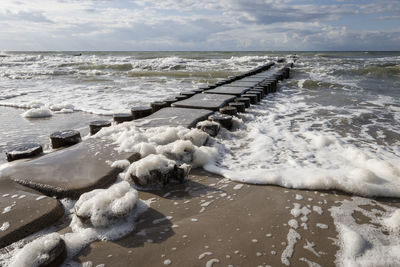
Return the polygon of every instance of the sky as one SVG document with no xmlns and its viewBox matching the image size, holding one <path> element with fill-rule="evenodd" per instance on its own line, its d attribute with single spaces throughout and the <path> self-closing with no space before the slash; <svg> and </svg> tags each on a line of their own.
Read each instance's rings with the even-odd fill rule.
<svg viewBox="0 0 400 267">
<path fill-rule="evenodd" d="M 400 50 L 400 0 L 281 0 L 114 0 L 0 0 L 0 51 L 42 51 L 46 50 L 79 51 L 165 51 L 248 51 L 295 50 L 299 51 L 350 50 Z"/>
</svg>

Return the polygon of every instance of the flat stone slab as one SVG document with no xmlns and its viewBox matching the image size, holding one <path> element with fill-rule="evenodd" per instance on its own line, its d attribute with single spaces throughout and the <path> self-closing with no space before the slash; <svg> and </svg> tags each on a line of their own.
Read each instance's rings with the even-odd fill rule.
<svg viewBox="0 0 400 267">
<path fill-rule="evenodd" d="M 240 81 L 236 81 L 232 83 L 228 84 L 228 86 L 235 87 L 253 87 L 259 82 L 247 81 L 242 81 L 238 80 Z"/>
<path fill-rule="evenodd" d="M 27 161 L 24 161 L 6 168 L 0 171 L 0 180 L 9 179 L 37 190 L 49 196 L 55 196 L 58 198 L 70 197 L 75 199 L 79 197 L 82 193 L 90 191 L 96 188 L 101 188 L 113 183 L 122 169 L 112 167 L 106 161 L 112 162 L 121 159 L 130 159 L 131 161 L 139 159 L 139 155 L 126 153 L 119 153 L 114 149 L 115 145 L 109 143 L 98 138 L 90 138 L 78 144 L 68 148 L 47 154 L 39 158 Z"/>
<path fill-rule="evenodd" d="M 6 179 L 4 180 L 0 180 L 0 249 L 27 236 L 42 229 L 51 225 L 63 216 L 64 212 L 64 208 L 62 206 L 56 199 L 45 196 L 33 190 Z"/>
<path fill-rule="evenodd" d="M 212 94 L 197 94 L 192 97 L 182 101 L 175 102 L 172 106 L 177 107 L 189 108 L 196 109 L 208 109 L 214 111 L 218 111 L 220 107 L 226 106 L 229 102 L 233 101 L 235 97 L 234 95 Z"/>
<path fill-rule="evenodd" d="M 249 90 L 251 89 L 247 87 L 238 87 L 224 86 L 220 86 L 222 87 L 217 87 L 217 88 L 205 91 L 204 94 L 219 94 L 232 95 L 239 96 Z"/>
<path fill-rule="evenodd" d="M 137 120 L 143 128 L 144 127 L 171 126 L 171 127 L 180 126 L 190 128 L 195 127 L 198 122 L 203 120 L 207 120 L 208 116 L 212 114 L 212 111 L 205 109 L 177 108 L 179 107 L 167 107 L 169 108 L 164 108 L 143 119 Z M 177 103 L 187 101 L 187 100 L 176 102 Z"/>
<path fill-rule="evenodd" d="M 265 79 L 262 77 L 257 77 L 249 76 L 251 77 L 247 77 L 236 81 L 237 82 L 252 82 L 257 83 L 262 81 Z"/>
</svg>

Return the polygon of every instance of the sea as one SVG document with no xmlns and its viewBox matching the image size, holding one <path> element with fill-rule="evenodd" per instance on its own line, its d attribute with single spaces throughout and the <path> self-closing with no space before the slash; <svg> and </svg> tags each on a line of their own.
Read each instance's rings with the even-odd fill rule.
<svg viewBox="0 0 400 267">
<path fill-rule="evenodd" d="M 99 119 L 110 119 L 113 113 L 128 112 L 132 106 L 144 105 L 239 74 L 282 58 L 289 62 L 296 58 L 289 78 L 279 83 L 277 93 L 269 94 L 259 103 L 233 119 L 233 129 L 229 131 L 224 129 L 210 141 L 208 148 L 192 146 L 198 155 L 202 154 L 202 168 L 235 181 L 254 184 L 269 184 L 307 190 L 337 190 L 355 197 L 350 200 L 344 200 L 329 210 L 339 235 L 336 241 L 341 249 L 337 256 L 340 265 L 377 266 L 370 262 L 386 260 L 389 266 L 398 266 L 398 234 L 400 230 L 400 209 L 379 203 L 379 210 L 361 211 L 363 205 L 377 205 L 373 197 L 391 197 L 396 203 L 400 197 L 400 52 L 263 52 L 0 52 L 0 151 L 21 143 L 34 142 L 49 146 L 49 133 L 64 129 L 77 129 L 85 136 L 88 132 L 88 122 Z M 134 124 L 129 125 L 111 128 L 109 132 L 117 145 L 129 144 L 134 148 L 134 140 L 147 140 L 147 147 L 165 144 L 152 136 L 167 138 L 170 133 L 178 139 L 180 129 L 162 129 L 139 133 Z M 373 224 L 358 224 L 351 214 L 360 210 Z M 7 164 L 4 153 L 0 158 L 0 169 Z M 378 224 L 383 226 L 390 234 L 375 229 Z M 183 146 L 183 140 L 176 140 Z M 296 205 L 292 211 L 301 207 Z"/>
<path fill-rule="evenodd" d="M 219 159 L 219 165 L 238 172 L 249 168 L 263 171 L 268 170 L 273 177 L 301 173 L 305 175 L 318 171 L 327 175 L 336 175 L 338 169 L 345 170 L 349 162 L 363 158 L 364 165 L 371 156 L 383 164 L 400 166 L 400 52 L 264 52 L 0 52 L 0 123 L 2 129 L 0 133 L 0 151 L 21 143 L 34 142 L 49 145 L 48 135 L 55 131 L 65 129 L 77 129 L 87 134 L 88 122 L 98 119 L 111 119 L 111 114 L 129 111 L 132 106 L 144 105 L 176 95 L 183 91 L 198 88 L 247 71 L 280 58 L 298 57 L 289 79 L 279 84 L 279 93 L 269 96 L 259 105 L 253 107 L 247 115 L 242 116 L 242 123 L 227 141 L 226 150 Z M 50 111 L 52 116 L 40 118 L 22 116 L 30 109 L 42 107 Z M 372 175 L 359 170 L 367 179 Z M 3 153 L 0 162 L 6 162 Z"/>
</svg>

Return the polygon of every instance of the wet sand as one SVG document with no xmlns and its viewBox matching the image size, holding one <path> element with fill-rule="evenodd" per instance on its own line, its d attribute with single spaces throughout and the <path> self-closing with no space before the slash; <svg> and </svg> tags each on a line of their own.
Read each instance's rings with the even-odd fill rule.
<svg viewBox="0 0 400 267">
<path fill-rule="evenodd" d="M 213 266 L 266 266 L 284 266 L 288 263 L 292 266 L 308 266 L 313 262 L 325 266 L 335 266 L 335 256 L 339 248 L 335 243 L 338 235 L 328 209 L 338 202 L 352 197 L 341 193 L 288 189 L 275 186 L 261 186 L 236 183 L 201 170 L 193 170 L 186 184 L 171 186 L 160 191 L 140 192 L 140 199 L 154 199 L 150 209 L 140 216 L 139 223 L 134 231 L 121 239 L 109 242 L 95 242 L 81 252 L 76 260 L 80 262 L 92 262 L 94 266 L 101 264 L 108 266 L 205 266 L 211 260 L 215 259 Z M 302 226 L 300 216 L 295 218 L 290 212 L 296 202 L 313 210 L 313 206 L 321 207 L 321 212 L 312 211 L 305 222 L 307 229 Z M 293 234 L 294 229 L 299 236 L 292 245 L 288 240 L 289 231 Z M 291 228 L 287 222 L 292 219 L 297 219 L 299 226 L 298 230 Z M 317 224 L 328 225 L 327 229 L 319 228 Z M 365 218 L 359 217 L 359 223 L 365 222 Z M 290 255 L 290 248 L 293 248 L 293 255 Z"/>
</svg>

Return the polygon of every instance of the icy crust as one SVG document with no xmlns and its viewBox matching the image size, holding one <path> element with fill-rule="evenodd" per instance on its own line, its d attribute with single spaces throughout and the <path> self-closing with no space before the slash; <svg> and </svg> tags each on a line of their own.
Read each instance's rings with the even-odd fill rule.
<svg viewBox="0 0 400 267">
<path fill-rule="evenodd" d="M 111 224 L 115 221 L 126 216 L 134 209 L 138 200 L 138 192 L 130 186 L 128 182 L 124 181 L 113 185 L 107 189 L 97 189 L 81 195 L 75 206 L 75 215 L 83 221 L 89 223 L 95 227 L 105 227 Z"/>
<path fill-rule="evenodd" d="M 400 254 L 399 223 L 398 219 L 399 209 L 378 203 L 372 200 L 358 197 L 354 197 L 350 200 L 343 200 L 339 206 L 330 208 L 330 212 L 337 230 L 339 232 L 338 243 L 340 249 L 336 256 L 336 264 L 339 266 L 400 266 Z M 365 216 L 368 223 L 358 224 L 353 216 L 357 212 Z M 372 206 L 371 211 L 361 208 L 365 206 Z M 384 232 L 389 230 L 389 234 Z"/>
<path fill-rule="evenodd" d="M 57 233 L 52 233 L 38 238 L 30 243 L 26 245 L 20 250 L 16 254 L 11 262 L 8 266 L 11 267 L 35 267 L 40 266 L 50 259 L 50 252 L 55 249 L 57 245 L 61 242 L 61 236 Z"/>
</svg>

